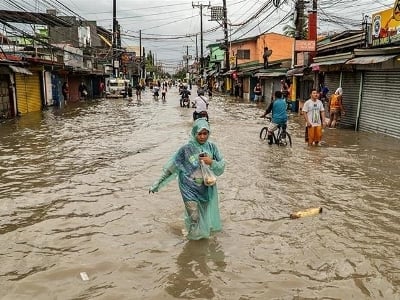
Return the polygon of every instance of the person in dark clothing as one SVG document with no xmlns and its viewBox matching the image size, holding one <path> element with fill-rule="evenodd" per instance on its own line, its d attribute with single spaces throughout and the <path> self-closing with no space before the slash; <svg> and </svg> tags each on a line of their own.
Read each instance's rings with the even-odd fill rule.
<svg viewBox="0 0 400 300">
<path fill-rule="evenodd" d="M 88 91 L 86 86 L 83 81 L 80 84 L 78 89 L 81 101 L 82 100 L 86 100 L 86 99 L 88 95 Z"/>
<path fill-rule="evenodd" d="M 127 90 L 128 99 L 129 98 L 131 99 L 133 95 L 133 88 L 131 84 L 129 82 Z"/>
<path fill-rule="evenodd" d="M 62 94 L 64 99 L 64 103 L 65 102 L 69 101 L 69 86 L 67 82 L 64 82 L 63 86 L 62 87 Z"/>
</svg>

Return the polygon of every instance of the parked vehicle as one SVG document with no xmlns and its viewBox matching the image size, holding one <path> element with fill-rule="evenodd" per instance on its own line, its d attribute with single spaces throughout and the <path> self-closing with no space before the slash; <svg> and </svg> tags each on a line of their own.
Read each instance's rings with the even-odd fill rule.
<svg viewBox="0 0 400 300">
<path fill-rule="evenodd" d="M 116 78 L 108 78 L 110 79 L 106 79 L 106 97 L 124 97 L 127 92 L 127 88 L 130 82 L 128 79 Z"/>
</svg>

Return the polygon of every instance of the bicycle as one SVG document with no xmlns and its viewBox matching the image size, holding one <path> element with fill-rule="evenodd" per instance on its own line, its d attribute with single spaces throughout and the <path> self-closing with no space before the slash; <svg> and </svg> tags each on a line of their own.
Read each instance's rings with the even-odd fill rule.
<svg viewBox="0 0 400 300">
<path fill-rule="evenodd" d="M 272 133 L 271 138 L 268 137 L 268 126 L 263 127 L 260 132 L 260 139 L 264 140 L 268 140 L 268 143 L 271 145 L 275 143 L 279 146 L 288 146 L 292 147 L 292 141 L 291 136 L 287 131 L 286 124 L 282 126 L 280 125 L 279 124 L 277 130 Z M 267 117 L 265 118 L 271 122 L 271 117 Z"/>
</svg>

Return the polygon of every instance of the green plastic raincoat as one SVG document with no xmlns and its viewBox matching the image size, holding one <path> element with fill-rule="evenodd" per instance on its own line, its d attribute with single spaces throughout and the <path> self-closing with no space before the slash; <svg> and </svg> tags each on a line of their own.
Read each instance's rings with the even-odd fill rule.
<svg viewBox="0 0 400 300">
<path fill-rule="evenodd" d="M 156 192 L 178 176 L 179 187 L 185 206 L 185 223 L 188 234 L 188 239 L 195 240 L 205 238 L 209 238 L 212 232 L 220 231 L 222 229 L 219 210 L 218 199 L 218 193 L 216 184 L 212 186 L 206 186 L 203 182 L 199 157 L 199 153 L 206 153 L 213 161 L 210 168 L 217 177 L 224 172 L 225 162 L 217 146 L 208 139 L 205 143 L 201 144 L 197 141 L 196 136 L 201 130 L 206 129 L 210 134 L 210 128 L 208 122 L 203 118 L 195 120 L 191 133 L 190 141 L 179 149 L 170 159 L 164 167 L 161 177 L 150 187 L 150 192 Z"/>
</svg>

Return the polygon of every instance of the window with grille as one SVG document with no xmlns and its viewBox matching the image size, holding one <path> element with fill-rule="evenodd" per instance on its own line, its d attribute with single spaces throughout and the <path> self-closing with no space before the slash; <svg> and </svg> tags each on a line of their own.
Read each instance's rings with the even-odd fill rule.
<svg viewBox="0 0 400 300">
<path fill-rule="evenodd" d="M 238 49 L 237 52 L 237 58 L 240 59 L 250 59 L 250 50 L 240 49 Z"/>
</svg>

